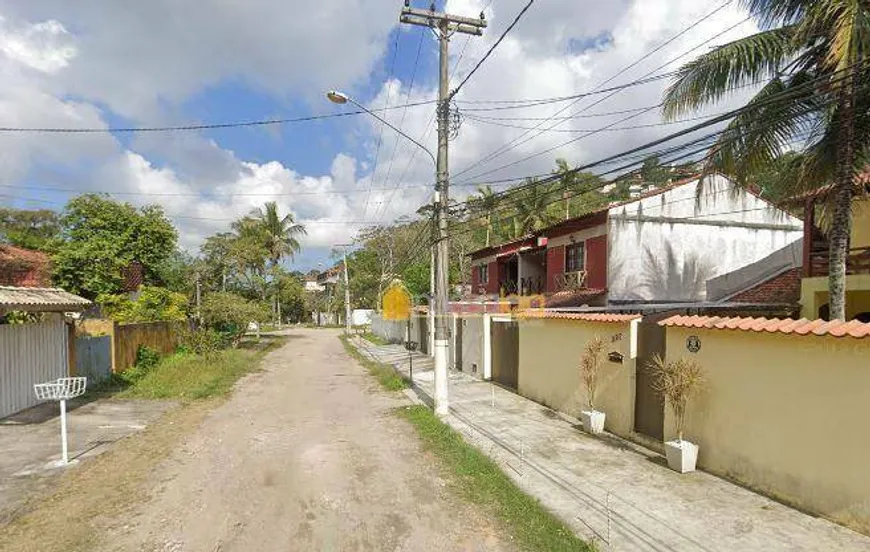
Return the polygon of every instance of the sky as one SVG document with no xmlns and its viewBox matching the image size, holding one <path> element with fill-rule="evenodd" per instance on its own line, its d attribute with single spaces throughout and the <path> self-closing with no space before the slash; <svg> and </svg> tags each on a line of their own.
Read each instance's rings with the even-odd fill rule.
<svg viewBox="0 0 870 552">
<path fill-rule="evenodd" d="M 401 2 L 352 0 L 310 1 L 157 0 L 130 2 L 47 0 L 0 0 L 0 128 L 89 128 L 103 131 L 86 133 L 0 131 L 0 206 L 61 209 L 69 198 L 84 192 L 101 192 L 136 205 L 160 204 L 179 230 L 179 245 L 194 255 L 206 236 L 227 230 L 232 221 L 269 201 L 277 201 L 282 213 L 290 213 L 307 228 L 302 251 L 288 266 L 302 271 L 331 263 L 332 245 L 352 241 L 361 228 L 410 216 L 431 199 L 434 169 L 430 156 L 368 114 L 272 125 L 175 132 L 117 132 L 110 129 L 222 123 L 341 114 L 355 109 L 327 102 L 325 91 L 341 90 L 435 152 L 434 100 L 437 96 L 438 43 L 430 30 L 398 23 Z M 735 0 L 538 0 L 455 97 L 462 124 L 450 145 L 451 195 L 463 200 L 478 184 L 551 172 L 560 156 L 576 167 L 675 131 L 689 123 L 663 125 L 658 105 L 669 78 L 606 94 L 525 107 L 515 101 L 576 95 L 667 73 L 708 49 L 758 30 Z M 475 18 L 483 11 L 488 24 L 483 37 L 453 36 L 450 42 L 450 69 L 453 86 L 463 79 L 518 14 L 528 0 L 438 0 L 436 9 Z M 745 100 L 751 90 L 741 90 L 706 113 L 718 113 Z M 614 127 L 586 137 L 584 130 Z M 648 111 L 615 112 L 650 107 Z"/>
</svg>

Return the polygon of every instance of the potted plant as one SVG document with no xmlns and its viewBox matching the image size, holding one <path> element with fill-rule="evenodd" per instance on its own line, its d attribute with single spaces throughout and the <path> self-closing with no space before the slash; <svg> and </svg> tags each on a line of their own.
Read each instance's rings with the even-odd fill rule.
<svg viewBox="0 0 870 552">
<path fill-rule="evenodd" d="M 584 430 L 593 434 L 599 434 L 603 432 L 605 419 L 605 413 L 596 410 L 594 401 L 605 351 L 605 343 L 600 337 L 596 336 L 585 345 L 579 367 L 582 380 L 587 392 L 588 409 L 581 411 L 581 422 Z"/>
<path fill-rule="evenodd" d="M 670 468 L 681 473 L 687 473 L 695 470 L 699 446 L 683 439 L 683 432 L 685 420 L 687 403 L 690 397 L 696 393 L 700 387 L 702 380 L 701 367 L 697 362 L 692 360 L 680 359 L 668 362 L 656 355 L 650 364 L 654 379 L 654 388 L 663 395 L 674 416 L 675 427 L 678 439 L 664 443 L 667 461 Z"/>
</svg>

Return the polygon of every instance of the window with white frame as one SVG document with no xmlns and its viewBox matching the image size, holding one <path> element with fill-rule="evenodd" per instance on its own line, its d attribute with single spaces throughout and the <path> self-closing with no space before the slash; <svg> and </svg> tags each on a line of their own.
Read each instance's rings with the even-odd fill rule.
<svg viewBox="0 0 870 552">
<path fill-rule="evenodd" d="M 488 273 L 489 273 L 487 264 L 482 264 L 484 265 L 479 265 L 475 268 L 478 272 L 477 277 L 478 275 L 478 282 L 481 284 L 488 284 Z"/>
<path fill-rule="evenodd" d="M 585 270 L 585 242 L 579 242 L 577 243 L 566 245 L 565 272 L 575 272 Z"/>
</svg>

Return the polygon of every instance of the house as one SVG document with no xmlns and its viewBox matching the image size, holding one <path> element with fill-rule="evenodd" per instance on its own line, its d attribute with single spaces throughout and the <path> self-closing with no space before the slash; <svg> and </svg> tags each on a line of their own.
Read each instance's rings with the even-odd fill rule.
<svg viewBox="0 0 870 552">
<path fill-rule="evenodd" d="M 828 276 L 829 272 L 829 241 L 823 226 L 823 212 L 825 203 L 829 200 L 833 187 L 827 186 L 788 201 L 792 205 L 802 207 L 804 211 L 802 273 L 800 288 L 801 317 L 829 319 L 829 310 Z M 853 200 L 852 215 L 852 224 L 846 270 L 846 316 L 848 320 L 856 319 L 865 322 L 870 321 L 870 195 L 870 183 L 862 182 L 859 196 Z"/>
<path fill-rule="evenodd" d="M 0 321 L 10 312 L 43 314 L 40 322 L 13 324 L 0 324 L 0 418 L 7 416 L 37 404 L 32 385 L 68 376 L 74 352 L 70 336 L 71 326 L 67 327 L 63 315 L 68 312 L 81 312 L 92 304 L 87 300 L 57 288 L 33 288 L 0 286 Z"/>
<path fill-rule="evenodd" d="M 756 262 L 801 240 L 804 228 L 800 220 L 748 191 L 738 187 L 722 175 L 712 175 L 701 180 L 696 177 L 678 182 L 545 228 L 523 238 L 472 252 L 472 286 L 476 293 L 487 297 L 544 295 L 547 307 L 608 306 L 659 303 L 681 303 L 706 301 L 707 281 Z"/>
<path fill-rule="evenodd" d="M 0 285 L 7 286 L 32 287 L 46 287 L 50 285 L 51 270 L 49 256 L 41 252 L 4 244 L 0 244 Z"/>
</svg>

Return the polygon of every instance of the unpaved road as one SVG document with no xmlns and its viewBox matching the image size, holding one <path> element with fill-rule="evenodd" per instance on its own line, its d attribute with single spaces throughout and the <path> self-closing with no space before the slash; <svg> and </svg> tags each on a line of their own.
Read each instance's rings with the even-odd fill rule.
<svg viewBox="0 0 870 552">
<path fill-rule="evenodd" d="M 244 379 L 230 400 L 211 413 L 202 424 L 151 476 L 152 498 L 134 509 L 132 514 L 110 522 L 100 541 L 102 550 L 204 551 L 373 550 L 512 550 L 494 520 L 456 497 L 438 474 L 434 457 L 422 451 L 414 429 L 391 412 L 405 399 L 381 391 L 361 366 L 347 356 L 333 330 L 293 330 L 288 344 L 265 357 L 263 371 Z"/>
</svg>

